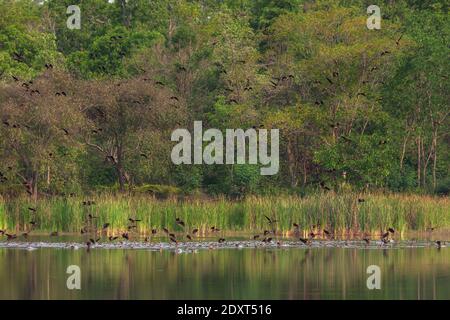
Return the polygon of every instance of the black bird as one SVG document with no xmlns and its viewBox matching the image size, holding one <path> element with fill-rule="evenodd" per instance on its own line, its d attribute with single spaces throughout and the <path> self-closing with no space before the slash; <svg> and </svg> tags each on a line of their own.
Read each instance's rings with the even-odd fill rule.
<svg viewBox="0 0 450 320">
<path fill-rule="evenodd" d="M 198 231 L 198 229 L 193 229 L 192 232 L 192 234 L 196 234 Z"/>
<path fill-rule="evenodd" d="M 302 238 L 299 238 L 299 239 L 302 243 L 306 245 L 310 245 L 311 244 L 311 240 Z"/>
<path fill-rule="evenodd" d="M 224 238 L 221 238 L 217 241 L 220 243 L 222 243 L 226 241 Z"/>
<path fill-rule="evenodd" d="M 389 234 L 389 232 L 387 232 L 383 234 L 382 237 L 383 240 L 387 238 L 388 238 Z"/>
<path fill-rule="evenodd" d="M 277 222 L 277 220 L 272 219 L 265 215 L 264 216 L 268 221 L 270 225 Z"/>
<path fill-rule="evenodd" d="M 110 236 L 108 237 L 109 241 L 113 241 L 119 238 L 117 237 L 119 236 Z"/>
<path fill-rule="evenodd" d="M 219 229 L 214 226 L 210 228 L 212 232 L 218 232 L 221 230 Z"/>
<path fill-rule="evenodd" d="M 188 240 L 192 240 L 192 238 L 188 233 L 186 236 Z"/>
<path fill-rule="evenodd" d="M 438 240 L 436 241 L 435 242 L 435 243 L 437 246 L 439 250 L 443 245 L 442 241 Z"/>
<path fill-rule="evenodd" d="M 173 233 L 169 233 L 169 237 L 177 238 L 175 237 L 177 236 Z"/>
<path fill-rule="evenodd" d="M 330 188 L 326 186 L 324 182 L 322 182 L 324 181 L 320 182 L 320 185 L 322 189 L 329 191 L 332 190 Z"/>
<path fill-rule="evenodd" d="M 260 236 L 261 235 L 254 235 L 253 238 L 253 240 L 257 240 Z"/>
<path fill-rule="evenodd" d="M 129 218 L 128 220 L 132 223 L 140 222 L 142 220 L 138 219 Z"/>
<path fill-rule="evenodd" d="M 328 232 L 330 231 L 324 229 L 323 232 L 328 236 L 332 235 L 331 234 L 331 232 Z"/>
<path fill-rule="evenodd" d="M 167 228 L 163 228 L 163 231 L 167 234 L 169 234 L 169 230 Z"/>
<path fill-rule="evenodd" d="M 64 131 L 65 135 L 69 135 L 69 131 L 66 129 L 64 128 L 60 129 Z"/>
<path fill-rule="evenodd" d="M 35 208 L 29 207 L 28 210 L 35 212 L 38 210 Z"/>
<path fill-rule="evenodd" d="M 7 236 L 7 240 L 11 240 L 17 238 L 17 235 L 15 234 L 11 234 L 3 233 Z"/>
<path fill-rule="evenodd" d="M 179 242 L 175 239 L 177 238 L 171 237 L 170 236 L 170 241 L 171 241 L 177 244 Z"/>
<path fill-rule="evenodd" d="M 358 199 L 358 203 L 362 203 L 366 201 L 364 200 L 366 199 L 360 198 Z"/>
<path fill-rule="evenodd" d="M 52 69 L 53 67 L 53 65 L 48 63 L 46 63 L 45 66 L 46 69 Z"/>
<path fill-rule="evenodd" d="M 299 229 L 299 225 L 297 223 L 293 223 L 293 226 L 297 229 Z"/>
<path fill-rule="evenodd" d="M 89 240 L 92 244 L 96 244 L 99 240 L 100 242 L 100 238 L 96 239 L 91 239 L 93 238 L 89 239 Z"/>
<path fill-rule="evenodd" d="M 309 234 L 310 238 L 315 238 L 316 236 L 317 235 L 313 233 L 315 232 L 310 232 Z"/>
<path fill-rule="evenodd" d="M 183 227 L 184 229 L 185 225 L 184 220 L 183 222 L 180 218 L 176 218 L 176 224 L 177 224 Z"/>
<path fill-rule="evenodd" d="M 125 240 L 129 240 L 129 235 L 126 231 L 125 233 L 122 233 L 122 238 L 127 239 Z"/>
<path fill-rule="evenodd" d="M 393 234 L 395 233 L 395 232 L 394 228 L 390 227 L 389 229 L 388 227 L 388 231 Z"/>
<path fill-rule="evenodd" d="M 152 229 L 152 233 L 153 235 L 157 233 L 157 229 Z"/>
</svg>

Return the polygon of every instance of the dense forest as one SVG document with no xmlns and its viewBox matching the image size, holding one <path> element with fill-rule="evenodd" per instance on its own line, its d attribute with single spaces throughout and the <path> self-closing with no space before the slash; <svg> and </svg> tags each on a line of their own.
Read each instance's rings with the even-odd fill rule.
<svg viewBox="0 0 450 320">
<path fill-rule="evenodd" d="M 118 190 L 220 194 L 232 195 L 313 192 L 317 190 L 382 190 L 448 194 L 450 188 L 449 83 L 450 67 L 450 48 L 449 0 L 384 0 L 377 3 L 381 10 L 381 29 L 369 30 L 367 8 L 373 1 L 341 0 L 88 0 L 50 0 L 46 1 L 0 0 L 0 193 L 7 195 L 65 195 Z M 174 165 L 171 161 L 171 132 L 177 128 L 191 128 L 197 119 L 210 128 L 280 128 L 280 172 L 273 176 L 261 176 L 258 165 Z M 77 4 L 81 10 L 81 29 L 67 28 L 67 7 Z"/>
</svg>

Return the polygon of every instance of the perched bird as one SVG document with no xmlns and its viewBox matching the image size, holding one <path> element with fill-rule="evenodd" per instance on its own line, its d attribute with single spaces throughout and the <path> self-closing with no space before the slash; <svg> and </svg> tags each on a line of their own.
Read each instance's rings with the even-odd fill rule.
<svg viewBox="0 0 450 320">
<path fill-rule="evenodd" d="M 151 230 L 152 234 L 153 235 L 157 233 L 157 229 L 153 229 Z"/>
<path fill-rule="evenodd" d="M 438 249 L 443 248 L 441 247 L 445 247 L 444 243 L 442 241 L 438 240 L 434 242 L 436 243 L 434 244 L 436 244 Z"/>
<path fill-rule="evenodd" d="M 388 231 L 393 234 L 395 233 L 395 232 L 394 228 L 390 227 L 389 229 L 388 227 Z"/>
<path fill-rule="evenodd" d="M 127 233 L 122 233 L 122 238 L 127 239 L 125 240 L 129 240 L 129 234 Z"/>
</svg>

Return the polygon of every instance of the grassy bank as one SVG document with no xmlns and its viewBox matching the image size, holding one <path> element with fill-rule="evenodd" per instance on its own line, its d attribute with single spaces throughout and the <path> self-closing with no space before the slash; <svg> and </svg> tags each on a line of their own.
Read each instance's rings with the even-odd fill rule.
<svg viewBox="0 0 450 320">
<path fill-rule="evenodd" d="M 221 199 L 158 200 L 142 196 L 132 197 L 121 195 L 100 195 L 89 199 L 95 201 L 95 205 L 87 206 L 81 202 L 88 199 L 75 198 L 56 198 L 44 199 L 34 203 L 27 198 L 10 200 L 0 199 L 0 228 L 16 232 L 31 228 L 30 221 L 37 221 L 36 231 L 79 232 L 88 219 L 89 213 L 96 217 L 91 224 L 100 228 L 105 223 L 110 223 L 109 233 L 122 231 L 127 229 L 130 217 L 142 220 L 138 224 L 137 233 L 148 233 L 150 229 L 166 227 L 175 231 L 184 230 L 175 224 L 176 216 L 185 221 L 188 230 L 198 227 L 204 234 L 212 225 L 225 231 L 260 232 L 270 228 L 264 214 L 277 220 L 277 230 L 285 232 L 291 230 L 294 222 L 299 224 L 302 230 L 309 230 L 310 226 L 319 224 L 338 234 L 365 232 L 378 233 L 392 226 L 400 232 L 413 231 L 424 231 L 429 228 L 450 228 L 450 200 L 446 198 L 399 194 L 364 194 L 364 202 L 358 202 L 358 195 L 346 194 L 342 195 L 327 193 L 300 198 L 292 196 L 274 197 L 250 197 L 242 201 L 237 202 Z M 36 212 L 27 208 L 36 208 Z"/>
</svg>

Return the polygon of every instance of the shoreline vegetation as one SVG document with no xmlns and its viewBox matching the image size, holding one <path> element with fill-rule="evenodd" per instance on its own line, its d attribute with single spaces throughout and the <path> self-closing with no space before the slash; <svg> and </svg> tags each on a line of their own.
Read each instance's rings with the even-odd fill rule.
<svg viewBox="0 0 450 320">
<path fill-rule="evenodd" d="M 142 236 L 151 235 L 153 229 L 163 235 L 162 228 L 166 228 L 175 233 L 191 233 L 193 229 L 198 229 L 198 235 L 207 236 L 212 233 L 211 228 L 215 227 L 222 234 L 229 232 L 261 233 L 265 230 L 276 231 L 276 235 L 293 235 L 304 236 L 313 230 L 319 237 L 326 237 L 322 230 L 327 230 L 337 237 L 345 236 L 378 235 L 393 227 L 399 235 L 408 232 L 430 232 L 434 230 L 448 229 L 450 225 L 450 198 L 423 195 L 370 193 L 366 194 L 329 192 L 302 197 L 296 196 L 249 196 L 242 200 L 232 201 L 223 197 L 213 198 L 171 198 L 159 200 L 154 197 L 140 195 L 132 196 L 121 194 L 99 194 L 88 199 L 77 197 L 61 197 L 43 198 L 34 203 L 28 198 L 0 198 L 0 230 L 6 230 L 19 236 L 22 232 L 45 233 L 80 233 L 82 228 L 86 234 L 97 234 L 105 236 L 119 235 L 123 232 L 129 232 L 131 236 Z M 177 218 L 185 222 L 185 228 L 175 222 Z M 266 216 L 276 222 L 270 225 Z M 298 230 L 293 224 L 299 225 Z"/>
</svg>

